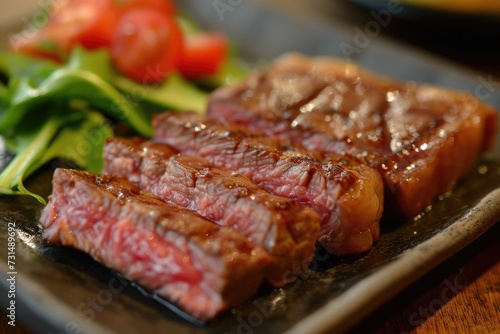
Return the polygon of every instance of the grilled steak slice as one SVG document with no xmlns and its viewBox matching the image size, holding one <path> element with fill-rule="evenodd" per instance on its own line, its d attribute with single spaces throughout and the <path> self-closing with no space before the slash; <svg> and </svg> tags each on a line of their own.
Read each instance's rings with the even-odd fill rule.
<svg viewBox="0 0 500 334">
<path fill-rule="evenodd" d="M 77 248 L 86 252 L 109 267 L 118 271 L 128 278 L 172 301 L 197 318 L 204 320 L 211 319 L 224 310 L 240 303 L 254 294 L 261 284 L 263 273 L 269 262 L 269 258 L 262 248 L 256 247 L 245 237 L 233 229 L 219 226 L 186 209 L 172 206 L 161 201 L 150 193 L 142 191 L 127 180 L 107 175 L 100 176 L 81 171 L 56 169 L 53 180 L 53 191 L 48 204 L 42 212 L 41 221 L 44 227 L 44 239 L 49 242 Z"/>
<path fill-rule="evenodd" d="M 209 116 L 217 119 L 224 118 L 303 144 L 306 148 L 350 155 L 364 159 L 381 173 L 386 185 L 386 202 L 389 210 L 411 217 L 421 213 L 439 194 L 449 191 L 475 164 L 480 151 L 492 145 L 497 121 L 497 113 L 490 107 L 468 94 L 451 91 L 427 85 L 405 84 L 391 81 L 369 73 L 350 63 L 320 58 L 312 59 L 297 55 L 288 55 L 279 60 L 265 73 L 257 73 L 241 83 L 219 89 L 212 95 L 209 105 Z"/>
<path fill-rule="evenodd" d="M 151 192 L 167 202 L 194 210 L 204 217 L 224 226 L 233 227 L 247 237 L 252 242 L 263 247 L 271 256 L 272 262 L 265 278 L 273 285 L 280 287 L 293 281 L 300 272 L 308 268 L 313 256 L 318 235 L 320 218 L 313 210 L 290 199 L 269 194 L 251 182 L 248 178 L 228 169 L 214 167 L 204 159 L 198 156 L 180 155 L 168 146 L 139 139 L 112 138 L 107 141 L 104 152 L 105 167 L 104 172 L 127 178 L 143 189 Z"/>
<path fill-rule="evenodd" d="M 182 152 L 201 156 L 216 166 L 225 166 L 247 176 L 256 184 L 265 190 L 276 195 L 294 199 L 300 203 L 309 206 L 319 214 L 322 220 L 319 242 L 333 254 L 346 254 L 367 251 L 379 237 L 379 225 L 383 204 L 382 183 L 378 173 L 365 165 L 359 164 L 351 166 L 333 160 L 323 163 L 299 151 L 283 150 L 283 143 L 273 139 L 227 123 L 220 123 L 195 114 L 183 114 L 165 113 L 154 117 L 155 140 L 165 143 Z"/>
</svg>

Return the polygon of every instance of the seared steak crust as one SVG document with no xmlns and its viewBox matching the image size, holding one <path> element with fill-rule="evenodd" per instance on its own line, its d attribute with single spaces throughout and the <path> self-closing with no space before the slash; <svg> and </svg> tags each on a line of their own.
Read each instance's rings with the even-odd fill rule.
<svg viewBox="0 0 500 334">
<path fill-rule="evenodd" d="M 104 172 L 127 178 L 141 188 L 151 192 L 167 202 L 194 210 L 204 217 L 224 226 L 233 227 L 247 237 L 252 242 L 263 247 L 271 255 L 272 261 L 265 279 L 275 286 L 282 286 L 295 280 L 297 274 L 307 269 L 314 253 L 316 241 L 318 237 L 320 218 L 313 210 L 290 199 L 270 194 L 257 186 L 246 177 L 225 168 L 217 168 L 201 157 L 185 155 L 178 155 L 176 151 L 165 145 L 138 139 L 112 138 L 106 144 L 104 153 L 105 163 Z"/>
<path fill-rule="evenodd" d="M 216 166 L 223 166 L 235 170 L 248 177 L 256 184 L 265 190 L 276 195 L 294 199 L 314 209 L 322 218 L 319 242 L 334 254 L 358 253 L 368 250 L 379 237 L 379 225 L 383 204 L 382 183 L 377 172 L 363 164 L 351 165 L 332 160 L 322 162 L 298 149 L 292 150 L 284 150 L 288 143 L 227 123 L 222 123 L 194 114 L 180 114 L 166 113 L 154 117 L 155 140 L 166 144 L 184 153 L 201 156 Z"/>
<path fill-rule="evenodd" d="M 247 238 L 231 228 L 221 227 L 208 221 L 191 211 L 164 203 L 150 193 L 141 190 L 127 180 L 108 175 L 96 175 L 81 171 L 56 169 L 53 180 L 53 191 L 48 204 L 42 212 L 41 221 L 44 228 L 44 239 L 49 242 L 77 248 L 86 252 L 109 267 L 118 271 L 128 278 L 172 301 L 194 316 L 204 320 L 210 319 L 226 309 L 237 305 L 253 295 L 260 286 L 269 258 L 263 249 L 250 243 Z"/>
<path fill-rule="evenodd" d="M 208 111 L 210 117 L 234 121 L 249 127 L 299 143 L 309 149 L 348 155 L 362 159 L 382 174 L 386 187 L 386 203 L 391 211 L 411 217 L 420 213 L 440 194 L 452 189 L 458 180 L 473 168 L 481 151 L 492 145 L 497 122 L 497 113 L 489 106 L 470 95 L 431 86 L 411 83 L 404 84 L 385 79 L 363 70 L 354 64 L 323 58 L 312 59 L 297 55 L 287 55 L 275 62 L 266 73 L 257 73 L 239 84 L 221 88 L 212 95 Z"/>
<path fill-rule="evenodd" d="M 379 224 L 383 209 L 410 218 L 422 212 L 439 194 L 449 191 L 474 165 L 481 152 L 492 147 L 497 126 L 497 112 L 471 95 L 426 85 L 395 82 L 364 71 L 355 64 L 324 58 L 309 58 L 293 54 L 282 57 L 265 72 L 255 73 L 240 83 L 218 89 L 210 98 L 207 115 L 166 113 L 154 117 L 154 141 L 139 139 L 110 139 L 104 149 L 105 174 L 99 175 L 76 170 L 56 169 L 53 179 L 53 192 L 41 216 L 45 241 L 78 248 L 152 292 L 168 299 L 193 316 L 203 320 L 209 320 L 253 296 L 264 280 L 278 288 L 289 283 L 310 264 L 317 241 L 335 256 L 369 251 L 380 236 Z"/>
</svg>

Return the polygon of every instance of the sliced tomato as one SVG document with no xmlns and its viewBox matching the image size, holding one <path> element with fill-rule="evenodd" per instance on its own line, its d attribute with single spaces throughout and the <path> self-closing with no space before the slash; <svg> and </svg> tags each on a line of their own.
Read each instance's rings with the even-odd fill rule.
<svg viewBox="0 0 500 334">
<path fill-rule="evenodd" d="M 175 16 L 176 12 L 174 3 L 170 0 L 114 0 L 117 6 L 122 14 L 132 9 L 143 8 L 150 8 L 158 11 L 163 14 L 170 16 Z"/>
<path fill-rule="evenodd" d="M 69 53 L 76 44 L 80 44 L 89 49 L 93 49 L 105 46 L 109 46 L 115 29 L 118 18 L 118 12 L 112 0 L 68 0 L 59 3 L 50 16 L 46 25 L 41 28 L 35 33 L 30 34 L 26 32 L 19 34 L 19 38 L 15 39 L 11 46 L 16 51 L 24 52 L 46 56 L 60 57 L 61 53 Z M 50 44 L 50 48 L 45 47 Z"/>
<path fill-rule="evenodd" d="M 174 17 L 170 17 L 150 8 L 135 8 L 125 13 L 120 19 L 112 41 L 111 53 L 114 62 L 120 71 L 129 77 L 137 81 L 145 83 L 159 83 L 174 70 L 177 64 L 183 48 L 183 40 L 182 33 Z"/>
<path fill-rule="evenodd" d="M 68 29 L 68 34 L 72 39 L 70 47 L 72 47 L 76 44 L 81 44 L 88 49 L 94 49 L 102 47 L 109 47 L 118 21 L 118 13 L 113 3 L 113 0 L 69 0 L 64 7 L 59 10 L 51 19 L 49 26 L 52 32 L 51 35 L 55 35 L 57 30 Z"/>
<path fill-rule="evenodd" d="M 37 31 L 28 35 L 24 31 L 10 37 L 10 47 L 13 51 L 37 57 L 51 60 L 57 62 L 61 62 L 65 57 L 65 51 L 56 43 L 50 40 L 39 31 Z"/>
<path fill-rule="evenodd" d="M 199 78 L 216 74 L 223 64 L 228 54 L 228 40 L 223 34 L 215 32 L 211 32 L 207 33 L 200 33 L 188 36 L 184 42 L 184 50 L 178 65 L 179 70 L 187 79 L 199 79 Z"/>
</svg>

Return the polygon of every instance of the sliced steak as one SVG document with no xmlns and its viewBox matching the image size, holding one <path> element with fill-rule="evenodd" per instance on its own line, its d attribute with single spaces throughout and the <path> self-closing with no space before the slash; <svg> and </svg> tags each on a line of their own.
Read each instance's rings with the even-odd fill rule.
<svg viewBox="0 0 500 334">
<path fill-rule="evenodd" d="M 194 114 L 165 113 L 154 117 L 155 140 L 169 145 L 182 152 L 200 156 L 217 166 L 223 166 L 235 170 L 248 177 L 256 184 L 265 190 L 276 195 L 294 199 L 316 211 L 322 218 L 319 242 L 334 254 L 343 254 L 363 252 L 370 249 L 379 236 L 379 221 L 381 217 L 383 205 L 383 188 L 379 174 L 367 166 L 360 164 L 351 165 L 332 160 L 323 163 L 299 150 L 284 150 L 285 144 L 271 137 L 252 132 L 227 123 L 222 123 Z"/>
<path fill-rule="evenodd" d="M 386 203 L 391 211 L 411 217 L 420 213 L 440 194 L 451 190 L 460 178 L 470 171 L 482 150 L 490 147 L 493 142 L 497 121 L 497 113 L 490 107 L 469 94 L 452 91 L 427 85 L 394 82 L 365 71 L 354 64 L 323 58 L 308 58 L 295 54 L 285 56 L 274 63 L 266 73 L 257 73 L 241 83 L 221 88 L 211 96 L 208 113 L 214 119 L 223 118 L 300 143 L 309 149 L 346 154 L 364 159 L 381 173 L 386 185 Z"/>
<path fill-rule="evenodd" d="M 254 245 L 245 237 L 233 229 L 217 225 L 188 210 L 166 204 L 150 193 L 142 191 L 127 180 L 107 175 L 98 176 L 82 171 L 56 169 L 53 180 L 53 191 L 48 204 L 42 212 L 41 221 L 44 227 L 44 239 L 49 242 L 74 247 L 89 253 L 92 257 L 148 289 L 172 301 L 194 316 L 203 320 L 211 319 L 224 310 L 237 305 L 254 294 L 260 286 L 264 271 L 269 263 L 269 257 L 263 249 Z"/>
<path fill-rule="evenodd" d="M 280 287 L 293 281 L 299 273 L 307 269 L 313 257 L 319 230 L 320 218 L 313 210 L 290 199 L 270 194 L 257 186 L 246 177 L 227 169 L 214 167 L 206 160 L 198 156 L 178 155 L 176 151 L 165 145 L 139 139 L 112 138 L 107 141 L 104 152 L 105 167 L 104 172 L 127 178 L 143 189 L 151 192 L 167 202 L 194 210 L 204 217 L 221 225 L 233 227 L 247 237 L 252 242 L 263 247 L 271 255 L 272 263 L 265 278 L 273 285 Z"/>
</svg>

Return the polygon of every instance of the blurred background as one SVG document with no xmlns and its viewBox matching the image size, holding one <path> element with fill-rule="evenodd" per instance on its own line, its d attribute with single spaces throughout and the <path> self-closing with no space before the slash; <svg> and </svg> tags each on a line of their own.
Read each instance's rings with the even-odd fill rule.
<svg viewBox="0 0 500 334">
<path fill-rule="evenodd" d="M 370 38 L 402 45 L 411 50 L 419 51 L 416 57 L 427 54 L 443 59 L 442 67 L 450 68 L 448 64 L 456 64 L 466 69 L 473 79 L 482 78 L 490 81 L 497 95 L 500 89 L 500 0 L 307 0 L 252 0 L 275 8 L 287 15 L 356 34 L 371 34 Z M 358 332 L 372 332 L 374 328 L 379 328 L 381 333 L 395 324 L 409 331 L 414 329 L 405 321 L 411 313 L 422 305 L 428 305 L 439 296 L 444 287 L 442 282 L 453 277 L 454 269 L 467 265 L 468 270 L 475 273 L 466 283 L 471 285 L 486 272 L 493 281 L 498 282 L 498 238 L 498 225 L 494 231 L 475 244 L 464 253 L 459 254 L 426 277 L 427 283 L 414 286 L 368 319 L 360 328 L 366 329 Z M 0 39 L 0 49 L 6 46 L 9 33 L 13 33 L 34 18 L 34 12 L 50 0 L 0 0 L 0 29 L 3 35 Z M 445 310 L 450 310 L 450 316 L 443 318 L 443 322 L 454 321 L 455 314 L 465 314 L 456 310 L 456 304 L 451 303 Z M 198 0 L 209 8 L 215 0 Z M 244 3 L 246 0 L 233 0 L 232 3 Z M 394 314 L 392 318 L 387 321 L 387 314 Z M 472 317 L 467 326 L 472 326 L 474 321 Z M 389 63 L 391 67 L 397 67 L 398 63 Z M 472 87 L 484 82 L 474 82 Z M 325 39 L 318 43 L 329 43 Z M 327 48 L 317 48 L 321 50 L 331 50 Z M 221 22 L 222 27 L 227 23 Z M 25 333 L 20 329 L 18 333 Z"/>
<path fill-rule="evenodd" d="M 378 38 L 388 38 L 441 56 L 485 73 L 500 74 L 500 1 L 496 0 L 311 0 L 307 1 L 295 0 L 253 0 L 302 17 L 312 19 L 324 24 L 344 25 L 347 29 L 364 28 L 372 21 L 379 19 L 384 20 Z M 51 0 L 0 0 L 0 31 L 12 27 L 19 27 L 33 19 L 33 12 Z M 2 38 L 0 47 L 6 46 L 6 39 Z M 389 18 L 385 17 L 387 13 L 391 14 Z"/>
<path fill-rule="evenodd" d="M 19 0 L 15 1 L 11 0 L 0 0 L 0 27 L 5 27 L 14 24 L 18 23 L 23 16 L 30 19 L 33 12 L 35 10 L 38 8 L 40 3 L 44 3 L 39 0 Z"/>
<path fill-rule="evenodd" d="M 500 0 L 353 0 L 319 0 L 299 1 L 271 0 L 263 1 L 259 2 L 270 4 L 293 12 L 297 15 L 312 18 L 327 24 L 335 23 L 344 25 L 351 30 L 358 26 L 363 31 L 371 21 L 383 22 L 379 38 L 388 38 L 403 44 L 409 45 L 476 69 L 484 73 L 495 73 L 500 76 Z M 382 20 L 388 12 L 391 18 L 381 21 L 377 21 L 377 16 Z"/>
</svg>

